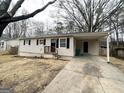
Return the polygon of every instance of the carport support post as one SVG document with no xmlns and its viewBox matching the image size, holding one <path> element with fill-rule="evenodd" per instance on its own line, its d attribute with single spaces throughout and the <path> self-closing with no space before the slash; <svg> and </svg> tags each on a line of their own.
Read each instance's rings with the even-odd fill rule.
<svg viewBox="0 0 124 93">
<path fill-rule="evenodd" d="M 107 63 L 110 63 L 110 52 L 109 41 L 110 37 L 109 39 L 110 35 L 108 35 L 107 40 Z"/>
</svg>

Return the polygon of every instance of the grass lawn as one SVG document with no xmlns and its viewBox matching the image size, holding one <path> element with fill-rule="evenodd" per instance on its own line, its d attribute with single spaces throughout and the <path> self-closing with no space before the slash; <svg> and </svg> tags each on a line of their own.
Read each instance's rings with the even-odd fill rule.
<svg viewBox="0 0 124 93">
<path fill-rule="evenodd" d="M 36 59 L 15 57 L 11 55 L 0 55 L 0 88 L 7 88 L 13 91 L 15 92 L 13 93 L 41 93 L 44 89 L 54 78 L 60 71 L 68 62 L 68 61 L 57 60 L 51 59 Z"/>
<path fill-rule="evenodd" d="M 113 57 L 111 57 L 110 60 L 114 66 L 115 65 L 117 67 L 124 73 L 124 60 Z"/>
<path fill-rule="evenodd" d="M 112 64 L 118 68 L 124 73 L 124 60 L 113 57 L 110 57 L 110 61 Z M 102 57 L 105 59 L 106 59 L 106 57 Z"/>
</svg>

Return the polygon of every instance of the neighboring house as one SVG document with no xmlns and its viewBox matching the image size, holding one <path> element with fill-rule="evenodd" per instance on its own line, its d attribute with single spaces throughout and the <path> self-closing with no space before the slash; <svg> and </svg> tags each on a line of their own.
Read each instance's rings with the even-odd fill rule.
<svg viewBox="0 0 124 93">
<path fill-rule="evenodd" d="M 1 40 L 0 41 L 0 51 L 6 51 L 11 49 L 11 47 L 18 47 L 19 45 L 19 39 L 3 39 Z"/>
<path fill-rule="evenodd" d="M 56 53 L 59 55 L 64 56 L 79 56 L 87 54 L 95 55 L 99 55 L 99 43 L 100 39 L 106 36 L 108 36 L 108 33 L 106 32 L 94 32 L 92 33 L 80 33 L 70 34 L 54 35 L 46 35 L 39 37 L 22 38 L 20 39 L 19 48 L 18 54 L 21 56 L 27 56 L 32 57 L 36 56 L 39 57 L 44 56 L 49 54 L 50 55 Z"/>
<path fill-rule="evenodd" d="M 0 52 L 3 51 L 5 51 L 7 47 L 6 42 L 6 40 L 4 39 L 2 40 L 0 40 Z"/>
</svg>

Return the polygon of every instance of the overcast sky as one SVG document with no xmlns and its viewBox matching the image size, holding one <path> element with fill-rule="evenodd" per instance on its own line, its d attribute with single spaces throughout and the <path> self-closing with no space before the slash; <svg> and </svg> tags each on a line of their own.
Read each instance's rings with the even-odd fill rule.
<svg viewBox="0 0 124 93">
<path fill-rule="evenodd" d="M 51 0 L 25 0 L 23 4 L 22 3 L 22 7 L 18 10 L 22 10 L 23 8 L 27 10 L 29 13 L 34 11 L 35 10 L 44 6 L 48 1 L 53 1 Z M 50 14 L 52 14 L 49 12 L 54 11 L 55 8 L 51 5 L 49 7 L 42 12 L 33 17 L 32 19 L 39 21 L 44 21 L 42 22 L 51 21 L 53 20 L 50 18 Z M 19 0 L 13 0 L 13 4 L 14 4 Z"/>
</svg>

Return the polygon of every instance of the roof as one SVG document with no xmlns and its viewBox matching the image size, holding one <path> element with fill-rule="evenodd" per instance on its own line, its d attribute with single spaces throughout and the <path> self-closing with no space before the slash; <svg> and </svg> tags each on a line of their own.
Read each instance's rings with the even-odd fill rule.
<svg viewBox="0 0 124 93">
<path fill-rule="evenodd" d="M 36 37 L 20 38 L 20 40 L 29 39 L 34 39 L 47 38 L 61 37 L 74 37 L 79 39 L 79 38 L 83 39 L 88 38 L 93 38 L 91 39 L 95 38 L 93 39 L 98 38 L 104 37 L 108 35 L 108 32 L 84 32 L 82 33 L 78 33 L 64 34 L 56 34 L 44 35 Z"/>
<path fill-rule="evenodd" d="M 8 41 L 15 40 L 19 40 L 19 38 L 14 38 L 12 39 L 0 39 L 0 41 Z"/>
</svg>

